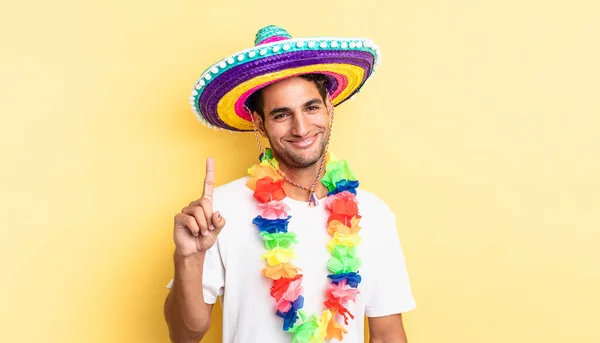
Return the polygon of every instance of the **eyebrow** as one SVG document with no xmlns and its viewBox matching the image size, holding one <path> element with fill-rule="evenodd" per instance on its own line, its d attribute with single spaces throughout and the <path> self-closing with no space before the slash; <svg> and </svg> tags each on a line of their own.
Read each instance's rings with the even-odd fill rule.
<svg viewBox="0 0 600 343">
<path fill-rule="evenodd" d="M 315 98 L 315 99 L 310 100 L 306 102 L 303 106 L 304 108 L 312 106 L 312 105 L 321 104 L 324 102 L 320 99 Z"/>
<path fill-rule="evenodd" d="M 306 108 L 316 104 L 322 104 L 323 102 L 321 99 L 315 98 L 305 102 L 301 107 Z M 269 112 L 269 115 L 272 116 L 278 113 L 285 112 L 291 112 L 292 110 L 288 107 L 280 107 L 274 109 Z"/>
</svg>

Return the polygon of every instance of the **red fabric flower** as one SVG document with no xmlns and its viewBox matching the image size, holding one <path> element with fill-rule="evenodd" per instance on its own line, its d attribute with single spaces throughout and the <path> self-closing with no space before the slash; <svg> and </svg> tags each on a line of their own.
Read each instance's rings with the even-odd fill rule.
<svg viewBox="0 0 600 343">
<path fill-rule="evenodd" d="M 341 304 L 340 303 L 338 298 L 333 297 L 330 291 L 327 291 L 326 294 L 329 297 L 327 301 L 324 302 L 324 304 L 332 313 L 336 313 L 341 315 L 344 317 L 344 321 L 347 326 L 348 324 L 348 317 L 354 319 L 354 316 L 350 313 L 348 309 Z"/>
<path fill-rule="evenodd" d="M 341 196 L 336 199 L 332 201 L 328 204 L 328 208 L 332 211 L 332 215 L 328 218 L 328 224 L 334 220 L 338 220 L 346 226 L 351 227 L 351 219 L 355 217 L 360 220 L 360 215 L 358 215 L 358 206 L 355 199 L 351 197 L 343 197 Z"/>
<path fill-rule="evenodd" d="M 353 216 L 358 214 L 358 208 L 357 203 L 353 199 L 345 198 L 341 198 L 334 200 L 331 204 L 331 211 L 336 214 L 340 214 L 352 217 Z"/>
<path fill-rule="evenodd" d="M 256 188 L 254 193 L 254 197 L 262 203 L 266 203 L 277 200 L 283 200 L 286 196 L 285 192 L 283 188 L 283 179 L 275 181 L 270 177 L 267 176 L 261 179 L 257 180 L 256 184 Z"/>
<path fill-rule="evenodd" d="M 285 292 L 288 288 L 290 283 L 298 279 L 302 278 L 302 274 L 298 274 L 293 278 L 282 278 L 275 280 L 274 281 L 272 286 L 271 289 L 270 295 L 275 298 L 276 301 L 279 301 Z"/>
</svg>

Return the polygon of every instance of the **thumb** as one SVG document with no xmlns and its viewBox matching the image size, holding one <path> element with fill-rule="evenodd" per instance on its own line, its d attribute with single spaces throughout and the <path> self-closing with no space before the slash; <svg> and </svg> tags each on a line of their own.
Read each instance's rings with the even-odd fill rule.
<svg viewBox="0 0 600 343">
<path fill-rule="evenodd" d="M 218 234 L 223 227 L 224 227 L 226 222 L 224 217 L 218 211 L 212 214 L 212 221 L 215 228 L 215 234 Z"/>
</svg>

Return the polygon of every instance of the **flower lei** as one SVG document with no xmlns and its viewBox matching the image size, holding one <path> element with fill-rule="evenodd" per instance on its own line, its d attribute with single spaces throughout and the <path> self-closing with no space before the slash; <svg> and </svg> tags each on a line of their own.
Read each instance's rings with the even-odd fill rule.
<svg viewBox="0 0 600 343">
<path fill-rule="evenodd" d="M 286 196 L 283 186 L 284 180 L 277 170 L 280 166 L 268 151 L 261 155 L 261 162 L 250 167 L 248 171 L 251 176 L 246 185 L 254 191 L 254 198 L 260 202 L 257 206 L 261 214 L 254 218 L 252 223 L 257 226 L 267 251 L 262 257 L 266 262 L 266 266 L 262 271 L 263 275 L 273 280 L 270 294 L 275 300 L 276 314 L 283 319 L 283 330 L 293 334 L 292 343 L 314 343 L 334 339 L 341 341 L 348 330 L 335 320 L 336 314 L 343 318 L 347 326 L 349 317 L 355 319 L 346 306 L 349 302 L 354 301 L 359 293 L 358 286 L 361 280 L 358 270 L 362 262 L 357 256 L 356 246 L 361 242 L 359 222 L 360 218 L 356 196 L 356 189 L 359 184 L 345 160 L 338 160 L 331 154 L 327 155 L 325 173 L 320 182 L 329 190 L 324 206 L 331 212 L 327 222 L 327 230 L 332 237 L 327 246 L 332 255 L 327 264 L 328 270 L 333 273 L 327 276 L 331 281 L 325 293 L 325 309 L 320 318 L 315 314 L 308 316 L 302 309 L 304 301 L 302 284 L 303 276 L 298 268 L 290 262 L 295 256 L 292 244 L 297 244 L 296 233 L 288 232 L 289 214 L 290 208 L 282 201 Z"/>
</svg>

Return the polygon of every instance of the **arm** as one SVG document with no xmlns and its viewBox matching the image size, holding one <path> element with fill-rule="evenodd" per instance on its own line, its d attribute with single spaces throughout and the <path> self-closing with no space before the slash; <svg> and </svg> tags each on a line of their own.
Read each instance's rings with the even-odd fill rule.
<svg viewBox="0 0 600 343">
<path fill-rule="evenodd" d="M 169 335 L 172 342 L 177 343 L 196 343 L 200 341 L 209 329 L 210 325 L 210 319 L 213 305 L 205 303 L 203 292 L 202 281 L 203 268 L 205 256 L 205 251 L 194 256 L 188 257 L 182 257 L 175 253 L 175 276 L 173 286 L 166 300 L 164 310 L 164 314 L 169 330 Z"/>
<path fill-rule="evenodd" d="M 408 343 L 404 328 L 401 313 L 387 316 L 368 318 L 370 338 L 370 343 Z"/>
<path fill-rule="evenodd" d="M 372 248 L 373 254 L 369 256 L 372 268 L 371 277 L 373 286 L 367 296 L 365 313 L 368 318 L 370 337 L 370 343 L 408 343 L 403 322 L 403 315 L 416 307 L 411 288 L 402 248 L 398 232 L 396 228 L 396 217 L 386 205 L 383 209 L 379 216 L 380 220 L 380 225 L 377 232 L 373 232 L 374 247 Z"/>
<path fill-rule="evenodd" d="M 206 173 L 203 192 L 201 198 L 191 203 L 175 216 L 174 231 L 174 240 L 176 247 L 174 256 L 175 274 L 171 291 L 165 302 L 164 315 L 169 331 L 170 340 L 175 343 L 196 343 L 200 341 L 209 329 L 212 305 L 206 303 L 204 294 L 205 286 L 214 284 L 211 279 L 220 280 L 219 269 L 211 267 L 211 261 L 218 258 L 211 258 L 214 254 L 218 255 L 217 236 L 225 225 L 225 220 L 218 211 L 213 213 L 214 162 L 210 157 L 206 163 Z M 210 297 L 209 301 L 214 302 L 217 296 L 216 292 L 207 291 Z M 207 277 L 207 285 L 202 282 L 205 271 L 211 277 Z"/>
</svg>

